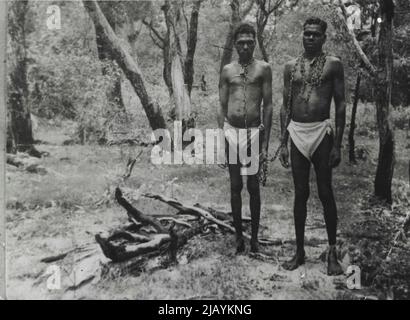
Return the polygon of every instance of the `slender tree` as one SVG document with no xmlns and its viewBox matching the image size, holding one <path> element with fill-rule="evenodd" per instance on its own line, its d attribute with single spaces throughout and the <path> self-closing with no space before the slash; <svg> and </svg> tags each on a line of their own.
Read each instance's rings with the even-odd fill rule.
<svg viewBox="0 0 410 320">
<path fill-rule="evenodd" d="M 374 193 L 376 197 L 388 203 L 392 203 L 392 194 L 391 190 L 395 159 L 394 156 L 394 134 L 390 116 L 393 64 L 393 28 L 394 6 L 393 0 L 378 0 L 380 21 L 378 43 L 378 56 L 377 67 L 372 64 L 357 40 L 353 31 L 347 27 L 346 20 L 346 10 L 342 1 L 339 1 L 339 7 L 340 11 L 335 10 L 335 18 L 334 25 L 348 35 L 352 41 L 354 50 L 361 61 L 363 67 L 369 74 L 372 82 L 375 88 L 375 96 L 377 120 L 379 135 L 379 149 L 378 162 L 374 186 Z"/>
<path fill-rule="evenodd" d="M 394 146 L 395 146 L 393 129 L 390 118 L 390 112 L 392 85 L 393 63 L 393 27 L 394 5 L 393 0 L 380 0 L 380 15 L 381 19 L 378 46 L 379 51 L 378 62 L 380 70 L 379 76 L 375 82 L 376 92 L 376 100 L 377 120 L 379 132 L 379 150 L 378 163 L 375 181 L 375 195 L 379 198 L 385 200 L 389 203 L 392 203 L 392 198 L 391 187 L 394 168 Z"/>
<path fill-rule="evenodd" d="M 353 100 L 350 125 L 348 138 L 349 142 L 349 162 L 353 164 L 356 164 L 355 148 L 355 143 L 354 134 L 356 126 L 356 117 L 357 109 L 359 98 L 359 93 L 361 78 L 361 76 L 360 71 L 357 75 Z"/>
<path fill-rule="evenodd" d="M 132 57 L 128 50 L 123 45 L 116 35 L 105 17 L 98 4 L 95 0 L 90 1 L 83 1 L 84 6 L 89 14 L 96 28 L 101 30 L 102 40 L 106 45 L 110 55 L 116 62 L 132 85 L 139 98 L 144 109 L 152 129 L 166 128 L 166 123 L 161 110 L 157 102 L 154 101 L 147 91 L 145 81 L 140 69 L 136 61 Z"/>
<path fill-rule="evenodd" d="M 203 0 L 196 0 L 192 2 L 192 7 L 189 22 L 185 12 L 183 1 L 173 1 L 165 0 L 161 8 L 164 16 L 165 24 L 165 31 L 162 32 L 156 27 L 153 19 L 144 19 L 143 23 L 149 28 L 150 35 L 155 45 L 162 50 L 163 60 L 163 75 L 164 81 L 168 89 L 170 96 L 173 96 L 173 87 L 171 71 L 172 69 L 172 60 L 177 53 L 181 62 L 184 82 L 187 88 L 188 94 L 190 97 L 192 89 L 194 77 L 194 58 L 196 50 L 197 38 L 198 20 L 201 4 Z M 185 52 L 183 52 L 182 43 L 180 33 L 186 33 L 187 35 Z M 183 29 L 182 15 L 184 17 L 186 29 Z"/>
<path fill-rule="evenodd" d="M 8 134 L 7 152 L 13 152 L 17 151 L 28 152 L 30 155 L 39 157 L 41 155 L 34 147 L 30 110 L 28 102 L 27 62 L 26 37 L 25 31 L 26 15 L 28 8 L 28 0 L 15 1 L 9 3 L 8 31 L 10 47 L 11 51 L 7 59 L 8 69 L 8 115 L 9 123 L 8 127 L 9 135 Z"/>
<path fill-rule="evenodd" d="M 149 21 L 145 20 L 144 24 L 149 28 L 151 37 L 154 43 L 162 50 L 163 58 L 163 77 L 171 98 L 174 102 L 174 107 L 171 112 L 171 118 L 182 121 L 182 128 L 183 132 L 188 128 L 195 127 L 195 121 L 192 115 L 190 96 L 192 89 L 194 77 L 194 57 L 196 49 L 198 21 L 199 12 L 202 0 L 196 0 L 192 2 L 192 8 L 189 22 L 185 13 L 184 6 L 184 2 L 179 0 L 165 0 L 161 8 L 164 16 L 165 24 L 165 32 L 161 33 L 154 25 L 153 20 Z M 180 34 L 187 33 L 185 46 Z M 184 26 L 183 19 L 185 19 L 185 28 Z"/>
<path fill-rule="evenodd" d="M 133 1 L 99 1 L 100 8 L 116 35 L 123 38 L 130 46 L 135 54 L 135 45 L 140 29 L 138 21 L 142 17 L 135 16 L 134 12 L 140 9 L 148 10 L 150 3 Z M 118 110 L 125 112 L 124 103 L 122 97 L 122 81 L 124 76 L 121 72 L 114 77 L 111 89 L 107 94 L 108 101 L 112 106 Z M 114 61 L 104 41 L 101 28 L 96 28 L 96 40 L 98 55 L 99 59 L 103 62 L 102 74 L 107 74 L 108 70 L 108 64 Z"/>
<path fill-rule="evenodd" d="M 97 27 L 95 28 L 98 57 L 103 63 L 102 71 L 103 75 L 107 74 L 108 68 L 107 63 L 113 60 L 108 49 L 108 46 L 104 42 L 104 38 L 103 31 L 101 27 Z M 107 94 L 108 101 L 119 110 L 125 110 L 121 92 L 121 75 L 117 75 L 114 80 L 110 90 Z M 115 30 L 117 26 L 117 24 L 113 16 L 112 7 L 118 5 L 116 2 L 109 1 L 101 1 L 100 6 L 102 11 L 111 27 Z"/>
</svg>

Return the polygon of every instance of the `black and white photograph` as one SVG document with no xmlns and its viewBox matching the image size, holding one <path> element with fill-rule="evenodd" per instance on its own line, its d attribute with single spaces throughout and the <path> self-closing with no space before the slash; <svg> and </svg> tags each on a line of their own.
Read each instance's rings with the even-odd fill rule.
<svg viewBox="0 0 410 320">
<path fill-rule="evenodd" d="M 162 300 L 153 312 L 160 316 L 246 316 L 256 311 L 251 301 L 268 300 L 410 300 L 410 0 L 401 0 L 17 0 L 0 0 L 0 117 L 1 121 L 0 196 L 0 298 L 11 300 Z M 205 301 L 201 309 L 172 304 L 164 301 Z"/>
</svg>

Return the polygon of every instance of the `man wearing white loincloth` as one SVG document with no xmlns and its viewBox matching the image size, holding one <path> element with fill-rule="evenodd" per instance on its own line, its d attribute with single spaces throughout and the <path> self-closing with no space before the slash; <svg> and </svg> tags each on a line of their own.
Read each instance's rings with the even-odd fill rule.
<svg viewBox="0 0 410 320">
<path fill-rule="evenodd" d="M 231 197 L 231 204 L 237 243 L 237 253 L 243 252 L 245 248 L 242 233 L 242 225 L 241 212 L 242 204 L 241 193 L 243 186 L 242 175 L 247 175 L 247 189 L 250 196 L 251 226 L 252 230 L 251 239 L 251 252 L 258 252 L 258 233 L 260 214 L 260 192 L 258 170 L 259 172 L 259 161 L 265 160 L 267 156 L 272 115 L 272 78 L 270 64 L 253 58 L 253 53 L 256 44 L 254 27 L 247 23 L 241 23 L 234 32 L 235 47 L 238 53 L 239 60 L 226 65 L 221 72 L 219 85 L 220 105 L 218 112 L 218 128 L 224 129 L 228 153 L 227 159 L 230 177 Z M 245 159 L 248 151 L 251 155 L 250 159 Z"/>
<path fill-rule="evenodd" d="M 316 173 L 319 197 L 323 206 L 329 245 L 327 273 L 331 275 L 342 274 L 342 269 L 337 260 L 336 250 L 337 210 L 332 188 L 332 168 L 338 166 L 341 160 L 341 145 L 345 123 L 345 90 L 343 65 L 339 58 L 323 54 L 322 47 L 326 39 L 327 23 L 319 18 L 309 18 L 304 24 L 303 39 L 304 53 L 296 59 L 292 60 L 285 65 L 284 80 L 283 106 L 281 112 L 282 149 L 280 156 L 281 163 L 285 168 L 289 167 L 289 154 L 287 144 L 289 134 L 291 138 L 291 147 L 290 151 L 292 171 L 295 189 L 294 208 L 294 216 L 296 239 L 296 254 L 291 260 L 284 263 L 283 267 L 288 270 L 293 270 L 305 262 L 304 239 L 304 233 L 307 210 L 306 204 L 309 197 L 309 173 L 312 162 Z M 335 135 L 331 130 L 330 111 L 332 97 L 335 103 L 336 125 Z"/>
</svg>

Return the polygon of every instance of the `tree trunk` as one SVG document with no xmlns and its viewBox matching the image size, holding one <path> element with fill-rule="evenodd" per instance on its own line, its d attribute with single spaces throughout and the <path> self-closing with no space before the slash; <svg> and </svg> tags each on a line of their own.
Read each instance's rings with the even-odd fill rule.
<svg viewBox="0 0 410 320">
<path fill-rule="evenodd" d="M 146 89 L 145 81 L 137 63 L 123 46 L 104 16 L 96 1 L 92 0 L 93 1 L 83 1 L 84 6 L 88 12 L 96 28 L 101 28 L 101 35 L 112 57 L 117 63 L 124 73 L 127 78 L 130 82 L 138 96 L 145 111 L 151 127 L 154 130 L 160 128 L 166 128 L 166 123 L 159 106 L 149 95 Z"/>
<path fill-rule="evenodd" d="M 8 72 L 9 76 L 8 91 L 8 104 L 10 119 L 10 127 L 11 135 L 9 135 L 9 146 L 15 145 L 18 151 L 28 152 L 34 155 L 38 155 L 33 146 L 34 141 L 32 132 L 32 128 L 28 98 L 27 65 L 26 41 L 25 36 L 25 20 L 28 7 L 28 0 L 23 1 L 14 1 L 10 3 L 8 30 L 10 38 L 10 45 L 11 51 L 8 57 Z M 12 149 L 7 150 L 12 152 Z"/>
<path fill-rule="evenodd" d="M 361 78 L 361 76 L 360 71 L 357 76 L 354 94 L 354 99 L 352 109 L 350 127 L 348 138 L 349 140 L 349 162 L 353 164 L 357 163 L 356 162 L 355 151 L 355 145 L 354 134 L 356 126 L 356 116 L 357 108 L 359 97 L 359 93 Z"/>
<path fill-rule="evenodd" d="M 334 26 L 349 36 L 353 43 L 354 49 L 361 61 L 363 66 L 372 76 L 375 89 L 375 96 L 377 119 L 379 135 L 379 153 L 374 188 L 375 186 L 375 196 L 388 203 L 392 203 L 391 187 L 394 168 L 394 135 L 389 114 L 389 110 L 391 99 L 393 60 L 392 42 L 393 40 L 393 25 L 394 5 L 393 0 L 379 0 L 381 17 L 379 36 L 378 51 L 379 55 L 378 60 L 379 70 L 374 66 L 363 51 L 352 30 L 347 27 L 346 20 L 346 9 L 341 1 L 339 6 L 342 11 L 334 10 L 335 16 Z"/>
<path fill-rule="evenodd" d="M 7 125 L 6 132 L 7 137 L 6 140 L 6 152 L 9 153 L 17 153 L 16 142 L 14 135 L 11 124 L 11 113 L 8 107 L 6 112 L 7 116 L 6 117 L 6 127 Z"/>
<path fill-rule="evenodd" d="M 164 13 L 165 20 L 166 26 L 166 32 L 163 43 L 163 49 L 162 47 L 163 53 L 163 78 L 169 92 L 169 96 L 172 97 L 173 93 L 171 73 L 171 69 L 172 59 L 170 47 L 171 27 L 172 29 L 171 22 L 169 16 L 170 6 L 167 0 L 161 8 Z"/>
<path fill-rule="evenodd" d="M 197 0 L 193 2 L 193 4 L 189 26 L 187 44 L 187 52 L 185 60 L 185 65 L 184 67 L 185 71 L 184 76 L 185 74 L 184 81 L 187 86 L 187 90 L 190 97 L 191 94 L 194 76 L 194 57 L 196 48 L 198 23 L 199 12 L 202 0 Z"/>
<path fill-rule="evenodd" d="M 114 108 L 116 110 L 125 112 L 125 109 L 122 97 L 121 90 L 121 77 L 119 74 L 113 81 L 110 89 L 107 93 L 107 97 L 108 101 Z M 114 60 L 110 53 L 108 46 L 104 41 L 103 28 L 100 26 L 95 28 L 96 36 L 96 41 L 99 60 L 104 63 L 106 63 Z M 107 20 L 112 29 L 115 30 L 116 26 L 110 14 L 106 14 L 104 10 L 105 6 L 104 5 L 101 9 Z M 107 75 L 107 67 L 103 65 L 102 70 L 103 75 Z"/>
<path fill-rule="evenodd" d="M 393 63 L 393 51 L 392 47 L 393 35 L 393 23 L 394 5 L 393 0 L 380 0 L 381 19 L 379 39 L 379 58 L 380 74 L 376 81 L 376 97 L 377 119 L 379 134 L 379 151 L 378 162 L 375 181 L 375 196 L 388 203 L 392 203 L 391 187 L 395 161 L 394 154 L 394 134 L 390 120 L 389 111 L 391 99 Z"/>
<path fill-rule="evenodd" d="M 234 46 L 234 31 L 237 25 L 240 23 L 241 19 L 239 9 L 240 5 L 238 0 L 231 0 L 230 5 L 232 11 L 231 16 L 231 18 L 228 31 L 226 38 L 223 52 L 220 67 L 220 72 L 222 72 L 223 67 L 231 62 Z"/>
<path fill-rule="evenodd" d="M 182 67 L 180 60 L 177 54 L 173 57 L 172 64 L 171 74 L 172 80 L 173 96 L 175 103 L 176 108 L 175 109 L 176 119 L 182 121 L 184 125 L 189 119 L 191 115 L 191 107 L 190 98 L 187 90 L 185 86 L 184 81 Z"/>
<path fill-rule="evenodd" d="M 269 57 L 266 50 L 264 42 L 264 37 L 263 33 L 267 23 L 268 17 L 267 17 L 261 12 L 258 13 L 257 26 L 257 38 L 260 50 L 264 61 L 269 62 Z"/>
<path fill-rule="evenodd" d="M 172 96 L 175 106 L 175 116 L 176 120 L 180 120 L 182 123 L 183 134 L 187 128 L 195 127 L 194 121 L 191 118 L 191 104 L 190 97 L 185 79 L 186 77 L 186 71 L 183 67 L 183 59 L 181 41 L 178 30 L 181 30 L 181 3 L 175 2 L 170 3 L 170 1 L 165 1 L 164 10 L 168 31 L 170 34 L 168 43 L 169 45 L 169 63 L 172 88 Z M 192 47 L 190 51 L 192 63 L 193 63 L 193 55 L 196 47 Z M 193 77 L 193 64 L 192 66 L 190 71 Z"/>
</svg>

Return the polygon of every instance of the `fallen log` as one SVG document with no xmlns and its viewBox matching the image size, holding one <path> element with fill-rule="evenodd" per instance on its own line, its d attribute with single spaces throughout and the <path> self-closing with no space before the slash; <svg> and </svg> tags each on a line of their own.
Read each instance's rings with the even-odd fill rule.
<svg viewBox="0 0 410 320">
<path fill-rule="evenodd" d="M 214 216 L 218 219 L 223 220 L 227 220 L 231 219 L 231 214 L 230 212 L 226 212 L 214 209 L 213 208 L 204 206 L 198 203 L 197 202 L 194 206 L 204 210 L 208 211 Z"/>
<path fill-rule="evenodd" d="M 168 252 L 172 256 L 176 256 L 176 250 L 186 244 L 189 239 L 202 232 L 202 225 L 198 222 L 196 225 L 179 233 L 176 232 L 172 226 L 169 234 L 158 234 L 154 235 L 148 240 L 141 243 L 130 241 L 132 237 L 139 240 L 141 236 L 137 236 L 134 234 L 130 234 L 127 232 L 116 232 L 112 237 L 105 238 L 99 234 L 94 237 L 100 246 L 105 256 L 114 262 L 123 262 L 144 254 L 151 253 L 150 257 L 157 255 L 161 255 Z M 122 238 L 128 241 L 118 245 L 113 244 L 113 241 Z"/>
<path fill-rule="evenodd" d="M 73 264 L 73 268 L 62 284 L 62 289 L 67 291 L 76 290 L 88 284 L 95 284 L 103 277 L 117 277 L 128 273 L 136 274 L 147 271 L 168 267 L 171 263 L 175 263 L 177 250 L 185 245 L 190 238 L 202 232 L 202 226 L 199 221 L 193 227 L 185 230 L 178 234 L 176 232 L 169 234 L 157 234 L 152 237 L 140 235 L 133 232 L 123 231 L 117 231 L 108 236 L 107 232 L 103 235 L 99 234 L 95 236 L 97 243 L 86 244 L 60 254 L 44 258 L 41 261 L 45 263 L 57 263 L 65 269 Z M 113 244 L 122 239 L 126 241 L 119 245 Z M 48 276 L 40 278 L 40 283 L 47 280 Z M 178 236 L 173 238 L 173 234 Z"/>
<path fill-rule="evenodd" d="M 133 242 L 147 242 L 151 241 L 151 238 L 150 237 L 134 233 L 127 231 L 120 231 L 116 232 L 107 238 L 108 241 L 112 241 L 120 239 L 124 239 Z"/>
<path fill-rule="evenodd" d="M 150 252 L 158 251 L 160 246 L 167 242 L 169 242 L 171 238 L 169 234 L 162 234 L 154 235 L 150 241 L 137 244 L 132 243 L 121 246 L 116 246 L 111 243 L 108 239 L 105 239 L 98 234 L 95 237 L 95 239 L 100 246 L 105 256 L 112 260 L 114 262 L 121 262 L 127 260 L 136 256 Z"/>
</svg>

